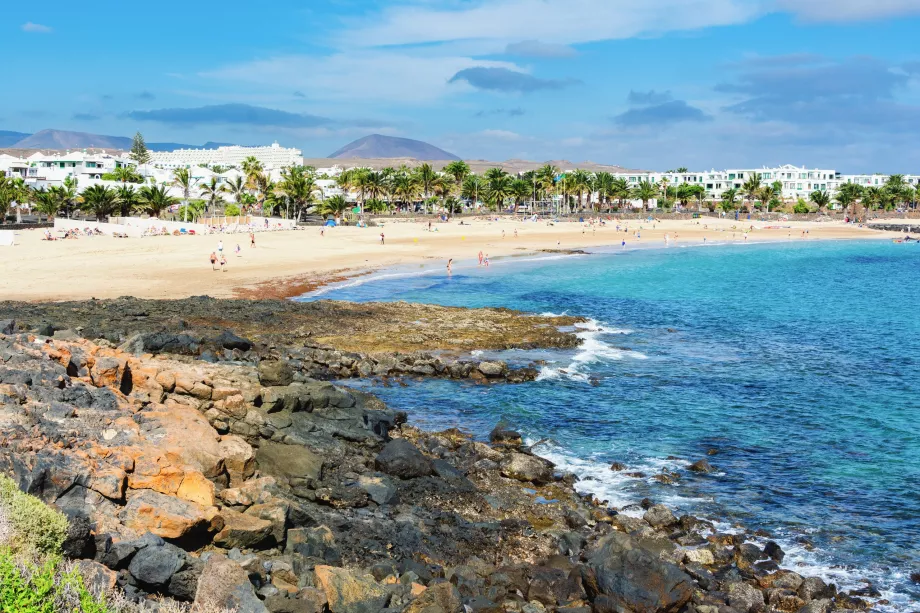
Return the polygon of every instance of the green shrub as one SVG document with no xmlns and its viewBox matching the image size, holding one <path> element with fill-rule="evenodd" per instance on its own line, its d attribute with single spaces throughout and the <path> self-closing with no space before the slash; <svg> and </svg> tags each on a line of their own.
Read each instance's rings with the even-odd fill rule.
<svg viewBox="0 0 920 613">
<path fill-rule="evenodd" d="M 57 557 L 46 557 L 43 562 L 33 563 L 20 561 L 10 550 L 0 550 L 0 610 L 21 613 L 52 613 L 71 611 L 75 613 L 115 613 L 107 604 L 104 596 L 95 596 L 87 590 L 80 575 L 72 568 L 66 569 Z"/>
<path fill-rule="evenodd" d="M 7 542 L 3 543 L 15 551 L 51 555 L 58 555 L 68 530 L 68 521 L 63 514 L 47 506 L 37 498 L 20 491 L 16 483 L 6 475 L 0 475 L 0 521 L 6 526 L 6 530 L 0 529 L 0 533 L 5 532 Z"/>
</svg>

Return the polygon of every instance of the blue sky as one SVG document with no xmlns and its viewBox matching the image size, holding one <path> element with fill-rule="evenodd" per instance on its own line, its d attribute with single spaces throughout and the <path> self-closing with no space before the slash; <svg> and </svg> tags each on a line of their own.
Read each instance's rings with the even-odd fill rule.
<svg viewBox="0 0 920 613">
<path fill-rule="evenodd" d="M 103 0 L 90 5 L 57 2 L 16 3 L 4 9 L 0 33 L 6 88 L 0 99 L 0 129 L 28 132 L 51 128 L 124 136 L 141 129 L 148 141 L 267 143 L 273 141 L 302 148 L 307 156 L 324 156 L 361 135 L 381 133 L 425 140 L 466 158 L 592 161 L 655 169 L 683 166 L 701 169 L 788 163 L 835 168 L 847 172 L 920 172 L 920 0 L 328 0 L 322 4 L 281 0 L 259 5 L 228 0 L 219 4 L 190 2 L 118 3 Z"/>
</svg>

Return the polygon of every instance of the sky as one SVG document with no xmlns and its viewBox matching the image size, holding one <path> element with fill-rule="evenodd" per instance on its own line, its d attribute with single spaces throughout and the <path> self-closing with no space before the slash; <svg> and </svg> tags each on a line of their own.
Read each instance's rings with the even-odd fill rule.
<svg viewBox="0 0 920 613">
<path fill-rule="evenodd" d="M 0 130 L 31 132 L 49 128 L 129 137 L 140 129 L 148 142 L 279 144 L 301 148 L 307 157 L 325 156 L 352 140 L 374 133 L 424 140 L 464 158 L 589 161 L 658 170 L 684 166 L 699 170 L 796 164 L 853 172 L 920 173 L 920 0 L 349 0 L 198 3 L 169 0 L 147 3 L 98 1 L 91 5 L 59 2 L 11 3 L 0 18 L 0 56 L 4 57 L 4 95 L 0 96 Z"/>
</svg>

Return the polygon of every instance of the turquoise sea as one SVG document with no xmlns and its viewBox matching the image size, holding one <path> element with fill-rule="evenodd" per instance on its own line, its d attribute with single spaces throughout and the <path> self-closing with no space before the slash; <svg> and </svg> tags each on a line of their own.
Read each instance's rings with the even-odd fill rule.
<svg viewBox="0 0 920 613">
<path fill-rule="evenodd" d="M 482 438 L 502 418 L 534 440 L 549 438 L 537 451 L 581 477 L 579 487 L 621 508 L 647 497 L 722 522 L 724 528 L 764 529 L 780 541 L 787 552 L 785 565 L 830 579 L 845 589 L 860 589 L 869 581 L 890 603 L 883 610 L 920 611 L 920 587 L 909 580 L 920 567 L 920 245 L 874 241 L 696 246 L 601 252 L 580 256 L 510 258 L 481 269 L 472 261 L 455 262 L 455 274 L 447 279 L 442 266 L 393 270 L 352 281 L 303 299 L 400 300 L 463 306 L 504 306 L 537 313 L 566 313 L 591 318 L 579 332 L 583 346 L 570 352 L 506 352 L 498 356 L 511 362 L 548 361 L 537 383 L 487 386 L 447 381 L 410 382 L 409 387 L 365 385 L 394 407 L 407 410 L 415 424 L 432 428 L 459 426 Z M 685 470 L 690 462 L 706 457 L 718 469 L 716 473 L 701 476 Z M 681 480 L 668 486 L 651 478 L 664 469 L 680 472 Z M 616 460 L 644 477 L 630 477 L 608 468 Z"/>
</svg>

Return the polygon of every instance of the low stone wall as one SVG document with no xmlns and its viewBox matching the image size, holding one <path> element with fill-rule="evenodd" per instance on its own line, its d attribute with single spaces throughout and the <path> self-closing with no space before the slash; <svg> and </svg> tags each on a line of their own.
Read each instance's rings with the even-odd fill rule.
<svg viewBox="0 0 920 613">
<path fill-rule="evenodd" d="M 909 234 L 912 233 L 920 233 L 920 220 L 912 224 L 910 223 L 873 223 L 867 224 L 871 228 L 877 230 L 896 232 Z"/>
</svg>

